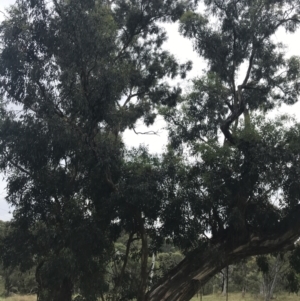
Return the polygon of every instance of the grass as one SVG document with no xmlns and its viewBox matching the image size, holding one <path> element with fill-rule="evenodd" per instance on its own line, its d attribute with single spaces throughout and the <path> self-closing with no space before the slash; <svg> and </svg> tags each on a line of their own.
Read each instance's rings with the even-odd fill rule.
<svg viewBox="0 0 300 301">
<path fill-rule="evenodd" d="M 15 295 L 5 298 L 1 298 L 0 301 L 4 300 L 7 301 L 36 301 L 37 299 L 38 298 L 34 295 Z"/>
<path fill-rule="evenodd" d="M 242 294 L 240 293 L 229 293 L 228 300 L 229 301 L 264 301 L 264 298 L 258 295 L 254 295 L 249 293 L 248 294 L 246 293 L 244 298 L 242 298 Z M 294 294 L 289 294 L 283 293 L 285 294 L 279 294 L 274 296 L 274 301 L 299 301 L 300 297 Z M 213 295 L 202 296 L 202 301 L 226 301 L 226 297 L 221 294 L 215 294 Z M 200 301 L 200 296 L 192 298 L 192 301 Z"/>
<path fill-rule="evenodd" d="M 228 301 L 261 301 L 265 300 L 261 297 L 256 295 L 247 294 L 247 292 L 244 298 L 242 298 L 242 293 L 230 293 L 228 297 Z M 0 298 L 0 301 L 36 301 L 36 296 L 34 295 L 15 295 L 10 297 L 4 298 Z M 298 301 L 300 300 L 299 296 L 298 296 L 294 294 L 279 294 L 275 297 L 274 301 Z M 207 295 L 202 297 L 202 301 L 226 301 L 226 297 L 221 294 L 215 294 L 213 295 Z M 200 301 L 200 296 L 192 298 L 192 301 Z"/>
</svg>

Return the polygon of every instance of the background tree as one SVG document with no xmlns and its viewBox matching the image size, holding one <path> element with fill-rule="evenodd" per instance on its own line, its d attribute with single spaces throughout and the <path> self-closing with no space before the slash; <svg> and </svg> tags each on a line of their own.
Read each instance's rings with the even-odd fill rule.
<svg viewBox="0 0 300 301">
<path fill-rule="evenodd" d="M 286 263 L 286 259 L 283 254 L 280 253 L 273 256 L 260 256 L 256 258 L 256 261 L 260 271 L 262 272 L 261 293 L 264 297 L 264 301 L 268 301 L 274 298 L 274 294 L 279 282 L 281 277 L 286 273 L 289 268 Z"/>
<path fill-rule="evenodd" d="M 294 251 L 290 254 L 289 259 L 289 268 L 286 272 L 285 277 L 285 288 L 290 292 L 298 294 L 300 287 L 300 256 L 299 241 Z"/>
</svg>

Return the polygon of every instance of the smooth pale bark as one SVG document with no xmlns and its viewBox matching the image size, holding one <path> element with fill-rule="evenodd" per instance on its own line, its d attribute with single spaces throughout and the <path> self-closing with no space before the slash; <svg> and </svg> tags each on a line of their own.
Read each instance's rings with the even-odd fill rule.
<svg viewBox="0 0 300 301">
<path fill-rule="evenodd" d="M 141 278 L 138 291 L 137 300 L 138 301 L 145 301 L 145 294 L 147 290 L 148 269 L 148 257 L 149 253 L 148 246 L 148 239 L 146 231 L 144 226 L 144 222 L 142 218 L 142 216 L 141 215 L 139 220 L 140 228 L 140 233 L 142 245 L 141 252 L 141 267 L 140 278 Z"/>
<path fill-rule="evenodd" d="M 228 287 L 227 289 L 228 276 L 227 271 L 228 273 L 228 267 L 227 267 L 222 270 L 223 278 L 222 294 L 223 296 L 227 295 L 227 293 Z"/>
<path fill-rule="evenodd" d="M 152 262 L 150 274 L 150 284 L 152 284 L 154 275 L 155 264 L 156 258 L 155 254 L 153 251 L 152 258 Z"/>
<path fill-rule="evenodd" d="M 273 299 L 274 292 L 277 282 L 278 276 L 281 270 L 283 263 L 280 257 L 280 255 L 277 255 L 276 260 L 272 269 L 273 270 L 269 272 L 264 275 L 264 285 L 265 301 L 269 301 L 269 300 Z"/>
<path fill-rule="evenodd" d="M 288 230 L 286 222 L 282 223 L 284 231 L 270 235 L 261 237 L 252 235 L 247 242 L 228 242 L 211 244 L 209 248 L 203 249 L 196 249 L 187 255 L 187 257 L 174 268 L 149 291 L 146 297 L 145 301 L 185 301 L 189 300 L 196 294 L 200 287 L 206 283 L 210 278 L 222 269 L 238 260 L 245 258 L 249 256 L 266 254 L 277 251 L 292 248 L 296 240 L 300 234 L 300 221 L 293 219 L 289 219 L 294 221 L 294 225 L 289 225 Z"/>
</svg>

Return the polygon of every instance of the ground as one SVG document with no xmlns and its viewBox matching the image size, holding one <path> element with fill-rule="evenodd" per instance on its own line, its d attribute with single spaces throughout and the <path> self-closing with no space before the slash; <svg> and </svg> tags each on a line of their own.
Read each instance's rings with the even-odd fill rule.
<svg viewBox="0 0 300 301">
<path fill-rule="evenodd" d="M 246 294 L 244 298 L 242 298 L 242 294 L 240 293 L 233 293 L 228 295 L 228 301 L 263 301 L 264 299 L 258 295 L 256 295 Z M 275 295 L 274 301 L 298 301 L 300 300 L 300 296 L 294 295 L 296 294 L 290 294 L 284 293 L 276 296 Z M 217 294 L 213 295 L 202 296 L 202 301 L 226 301 L 226 297 L 220 294 Z M 192 301 L 200 301 L 200 296 L 192 298 Z"/>
<path fill-rule="evenodd" d="M 228 301 L 263 301 L 263 299 L 256 295 L 254 295 L 246 294 L 245 298 L 242 298 L 242 295 L 238 293 L 233 293 L 228 295 Z M 7 301 L 36 301 L 36 296 L 31 295 L 31 296 L 27 295 L 25 296 L 16 295 L 6 298 L 0 298 L 0 301 L 4 300 Z M 294 294 L 282 294 L 275 296 L 275 297 L 274 301 L 298 301 L 300 300 L 300 296 L 298 296 Z M 216 294 L 214 295 L 210 295 L 204 296 L 202 297 L 202 301 L 226 301 L 226 297 L 225 297 L 220 294 Z M 192 298 L 192 301 L 200 301 L 200 296 Z"/>
<path fill-rule="evenodd" d="M 0 301 L 4 300 L 7 301 L 36 301 L 37 299 L 35 295 L 23 295 L 25 296 L 17 295 L 13 295 L 15 296 L 11 296 L 6 298 L 0 298 Z"/>
</svg>

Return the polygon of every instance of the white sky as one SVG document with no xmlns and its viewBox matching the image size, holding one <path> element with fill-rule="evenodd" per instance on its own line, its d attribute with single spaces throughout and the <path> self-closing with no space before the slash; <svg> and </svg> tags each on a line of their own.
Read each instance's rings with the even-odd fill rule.
<svg viewBox="0 0 300 301">
<path fill-rule="evenodd" d="M 193 70 L 188 75 L 188 79 L 200 75 L 205 67 L 204 61 L 199 58 L 193 50 L 191 41 L 188 40 L 182 37 L 178 34 L 178 29 L 176 24 L 167 24 L 166 26 L 169 38 L 164 48 L 168 50 L 172 53 L 182 62 L 189 60 L 193 60 Z M 127 145 L 136 147 L 142 144 L 147 145 L 152 153 L 158 153 L 162 151 L 167 141 L 167 134 L 164 130 L 165 123 L 159 116 L 153 128 L 148 128 L 140 126 L 137 131 L 143 132 L 151 130 L 155 130 L 159 135 L 137 135 L 131 131 L 126 131 L 124 135 L 124 140 Z M 278 42 L 282 42 L 288 46 L 287 52 L 287 56 L 296 55 L 300 55 L 299 51 L 300 47 L 300 30 L 294 34 L 286 34 L 284 30 L 280 30 L 276 35 L 275 38 Z M 5 200 L 6 193 L 5 188 L 6 185 L 0 174 L 0 220 L 9 220 L 11 217 L 10 209 Z M 291 107 L 282 106 L 278 112 L 294 114 L 300 120 L 300 102 Z M 0 11 L 4 12 L 6 7 L 13 4 L 15 0 L 0 0 Z M 182 81 L 178 79 L 174 82 L 182 85 Z M 0 21 L 3 20 L 3 14 L 0 12 Z"/>
</svg>

